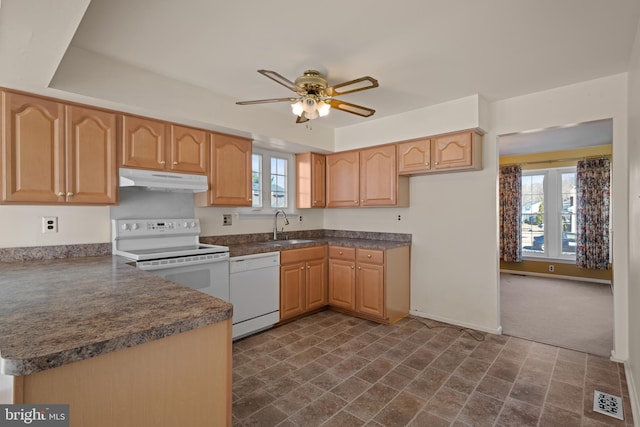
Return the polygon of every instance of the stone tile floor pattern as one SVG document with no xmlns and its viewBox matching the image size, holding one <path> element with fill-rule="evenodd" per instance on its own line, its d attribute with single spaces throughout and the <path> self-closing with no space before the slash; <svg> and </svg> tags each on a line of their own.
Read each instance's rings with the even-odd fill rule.
<svg viewBox="0 0 640 427">
<path fill-rule="evenodd" d="M 537 426 L 572 427 L 633 426 L 633 422 L 624 367 L 605 358 L 507 336 L 482 333 L 475 331 L 464 332 L 455 327 L 427 319 L 406 318 L 393 325 L 382 325 L 330 311 L 324 311 L 235 342 L 233 346 L 233 426 L 376 426 L 456 427 L 473 426 Z M 592 412 L 594 388 L 623 398 L 625 421 Z"/>
</svg>

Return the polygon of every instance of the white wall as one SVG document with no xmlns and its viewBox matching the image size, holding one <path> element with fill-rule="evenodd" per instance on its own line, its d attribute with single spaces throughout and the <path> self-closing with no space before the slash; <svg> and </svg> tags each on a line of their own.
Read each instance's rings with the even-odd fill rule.
<svg viewBox="0 0 640 427">
<path fill-rule="evenodd" d="M 638 388 L 640 384 L 640 311 L 637 307 L 640 307 L 640 29 L 636 36 L 633 54 L 630 61 L 629 84 L 628 92 L 629 100 L 628 118 L 629 122 L 628 148 L 629 168 L 629 285 L 628 299 L 629 319 L 629 355 L 627 365 L 627 378 L 635 410 L 634 417 L 637 423 L 640 416 L 640 400 L 638 396 Z"/>
<path fill-rule="evenodd" d="M 614 288 L 614 359 L 625 360 L 628 356 L 628 270 L 629 266 L 628 247 L 628 222 L 627 110 L 627 74 L 621 74 L 496 102 L 492 104 L 492 123 L 491 130 L 485 138 L 494 141 L 500 135 L 529 130 L 540 129 L 569 124 L 609 118 L 613 118 L 613 143 L 612 204 L 612 235 L 614 262 L 613 276 Z M 493 170 L 492 181 L 497 182 L 497 170 Z"/>
</svg>

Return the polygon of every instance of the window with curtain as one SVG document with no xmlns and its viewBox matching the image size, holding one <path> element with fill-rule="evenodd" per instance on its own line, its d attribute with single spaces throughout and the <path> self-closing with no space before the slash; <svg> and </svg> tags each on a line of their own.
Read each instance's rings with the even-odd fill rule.
<svg viewBox="0 0 640 427">
<path fill-rule="evenodd" d="M 610 160 L 605 158 L 582 160 L 578 162 L 576 183 L 577 189 L 577 245 L 576 264 L 580 267 L 592 269 L 608 269 L 610 265 Z"/>
</svg>

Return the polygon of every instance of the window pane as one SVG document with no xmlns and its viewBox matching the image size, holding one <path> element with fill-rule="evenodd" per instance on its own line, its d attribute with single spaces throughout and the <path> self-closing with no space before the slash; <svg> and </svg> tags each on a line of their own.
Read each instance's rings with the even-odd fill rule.
<svg viewBox="0 0 640 427">
<path fill-rule="evenodd" d="M 576 172 L 566 172 L 561 174 L 562 188 L 561 235 L 561 251 L 562 255 L 571 255 L 575 256 L 576 248 L 576 231 L 577 227 L 576 218 Z"/>
<path fill-rule="evenodd" d="M 271 175 L 270 179 L 271 187 L 271 207 L 276 208 L 287 208 L 287 160 L 282 158 L 275 157 L 271 157 Z"/>
<path fill-rule="evenodd" d="M 262 156 L 258 154 L 253 154 L 252 157 L 252 207 L 262 207 Z"/>
<path fill-rule="evenodd" d="M 545 175 L 527 175 L 521 177 L 522 191 L 522 245 L 523 253 L 528 254 L 544 254 L 544 183 Z"/>
</svg>

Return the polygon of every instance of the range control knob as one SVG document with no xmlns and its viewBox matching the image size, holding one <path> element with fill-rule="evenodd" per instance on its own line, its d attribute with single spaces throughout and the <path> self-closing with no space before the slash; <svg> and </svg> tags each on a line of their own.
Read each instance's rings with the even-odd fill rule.
<svg viewBox="0 0 640 427">
<path fill-rule="evenodd" d="M 184 228 L 189 228 L 189 226 L 188 222 L 184 222 L 183 225 Z"/>
<path fill-rule="evenodd" d="M 139 228 L 139 224 L 135 223 L 134 222 L 131 226 L 132 230 L 137 230 Z"/>
<path fill-rule="evenodd" d="M 189 225 L 189 228 L 194 228 L 196 227 L 196 223 L 192 221 Z"/>
<path fill-rule="evenodd" d="M 122 224 L 121 225 L 121 229 L 125 231 L 128 230 L 129 230 L 129 224 L 124 223 Z"/>
</svg>

